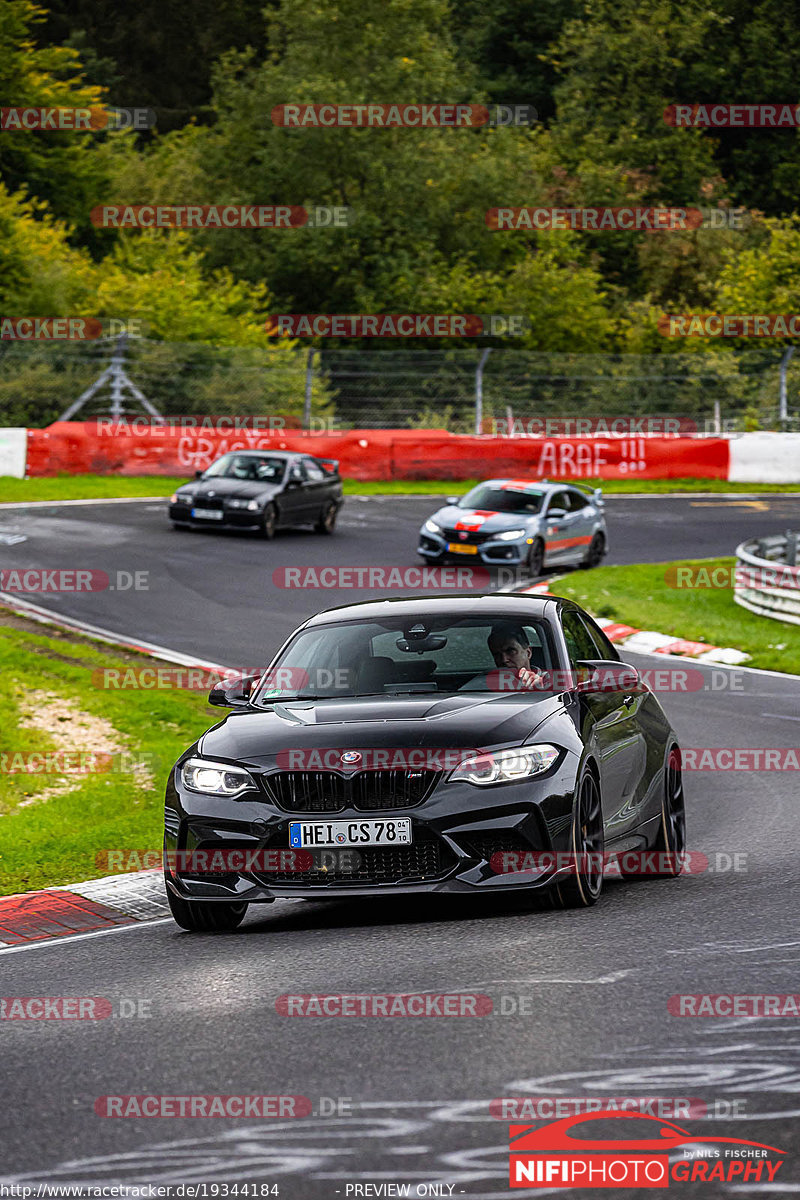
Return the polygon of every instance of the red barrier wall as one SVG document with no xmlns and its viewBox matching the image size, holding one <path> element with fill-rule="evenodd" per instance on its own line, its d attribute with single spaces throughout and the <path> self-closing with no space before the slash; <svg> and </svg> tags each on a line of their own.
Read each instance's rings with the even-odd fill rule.
<svg viewBox="0 0 800 1200">
<path fill-rule="evenodd" d="M 530 477 L 579 478 L 673 478 L 685 476 L 728 478 L 729 442 L 721 438 L 569 438 L 541 439 L 459 436 L 440 430 L 355 430 L 337 433 L 193 432 L 171 427 L 147 427 L 112 433 L 106 424 L 70 422 L 28 431 L 27 470 L 28 476 L 93 473 L 98 474 L 191 476 L 228 450 L 245 448 L 296 450 L 339 460 L 343 476 L 359 480 L 414 479 L 459 479 L 518 473 Z"/>
</svg>

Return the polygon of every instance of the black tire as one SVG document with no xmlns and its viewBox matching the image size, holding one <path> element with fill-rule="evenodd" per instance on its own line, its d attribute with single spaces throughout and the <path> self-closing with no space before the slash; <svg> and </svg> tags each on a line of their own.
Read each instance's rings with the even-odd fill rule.
<svg viewBox="0 0 800 1200">
<path fill-rule="evenodd" d="M 600 565 L 605 553 L 605 538 L 602 533 L 596 532 L 593 536 L 585 556 L 581 561 L 579 565 L 581 569 L 591 569 Z"/>
<path fill-rule="evenodd" d="M 260 524 L 260 530 L 263 537 L 268 540 L 272 540 L 275 535 L 277 524 L 277 511 L 274 504 L 270 503 L 265 507 Z"/>
<path fill-rule="evenodd" d="M 167 898 L 172 915 L 177 924 L 186 930 L 194 932 L 221 932 L 230 931 L 238 927 L 246 914 L 248 907 L 248 903 L 187 901 L 175 895 L 167 886 Z"/>
<path fill-rule="evenodd" d="M 593 773 L 588 767 L 584 767 L 577 789 L 577 794 L 574 807 L 570 843 L 570 849 L 574 857 L 574 871 L 554 887 L 554 896 L 557 906 L 565 909 L 592 907 L 597 901 L 602 893 L 604 837 L 602 806 L 599 785 Z"/>
<path fill-rule="evenodd" d="M 673 745 L 668 754 L 664 770 L 664 788 L 662 796 L 662 811 L 658 834 L 652 849 L 667 856 L 665 870 L 656 875 L 660 878 L 676 878 L 683 872 L 683 857 L 686 847 L 686 825 L 684 796 L 680 752 L 677 746 Z"/>
<path fill-rule="evenodd" d="M 314 531 L 319 534 L 331 535 L 334 531 L 338 511 L 338 507 L 334 502 L 330 502 L 321 509 L 320 516 L 314 527 Z"/>
<path fill-rule="evenodd" d="M 529 575 L 533 578 L 537 578 L 542 574 L 544 557 L 544 544 L 540 538 L 535 538 L 529 549 L 525 565 Z"/>
</svg>

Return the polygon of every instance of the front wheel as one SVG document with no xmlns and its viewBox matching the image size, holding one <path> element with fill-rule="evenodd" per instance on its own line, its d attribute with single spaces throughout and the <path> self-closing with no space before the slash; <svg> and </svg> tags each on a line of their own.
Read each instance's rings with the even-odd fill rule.
<svg viewBox="0 0 800 1200">
<path fill-rule="evenodd" d="M 187 901 L 177 896 L 167 886 L 167 897 L 171 913 L 177 924 L 186 930 L 194 932 L 220 932 L 231 931 L 240 925 L 248 909 L 248 903 Z"/>
<path fill-rule="evenodd" d="M 680 752 L 677 746 L 673 745 L 669 753 L 664 771 L 664 787 L 662 799 L 662 811 L 658 834 L 653 848 L 664 857 L 664 869 L 658 873 L 661 878 L 673 878 L 679 876 L 683 869 L 683 858 L 686 847 L 686 828 L 685 807 Z"/>
<path fill-rule="evenodd" d="M 274 539 L 277 523 L 277 512 L 274 505 L 270 503 L 265 507 L 262 517 L 260 527 L 262 536 L 268 540 Z"/>
<path fill-rule="evenodd" d="M 531 545 L 527 556 L 526 565 L 529 575 L 533 578 L 538 578 L 541 574 L 543 569 L 544 553 L 544 544 L 540 538 L 536 538 Z"/>
<path fill-rule="evenodd" d="M 330 502 L 321 510 L 319 518 L 314 527 L 315 532 L 322 534 L 329 535 L 333 533 L 335 526 L 337 515 L 337 504 Z"/>
<path fill-rule="evenodd" d="M 572 853 L 571 873 L 555 886 L 555 898 L 560 908 L 581 908 L 593 906 L 600 897 L 603 884 L 604 830 L 601 799 L 599 786 L 591 770 L 585 768 L 580 780 L 573 816 L 570 849 Z"/>
</svg>

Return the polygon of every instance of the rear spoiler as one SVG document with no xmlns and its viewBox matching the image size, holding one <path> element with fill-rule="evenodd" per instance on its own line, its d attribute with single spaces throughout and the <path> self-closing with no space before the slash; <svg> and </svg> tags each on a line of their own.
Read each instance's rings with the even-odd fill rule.
<svg viewBox="0 0 800 1200">
<path fill-rule="evenodd" d="M 339 460 L 335 460 L 330 458 L 322 458 L 314 456 L 314 461 L 325 471 L 330 474 L 338 473 L 339 464 Z"/>
</svg>

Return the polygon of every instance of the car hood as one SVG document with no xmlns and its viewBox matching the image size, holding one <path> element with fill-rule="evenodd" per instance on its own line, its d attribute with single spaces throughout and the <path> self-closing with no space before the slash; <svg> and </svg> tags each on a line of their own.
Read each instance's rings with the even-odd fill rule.
<svg viewBox="0 0 800 1200">
<path fill-rule="evenodd" d="M 280 485 L 263 481 L 244 481 L 230 478 L 220 477 L 185 485 L 178 489 L 179 494 L 189 495 L 195 500 L 202 498 L 221 499 L 240 498 L 245 499 L 260 498 L 266 495 L 274 495 L 279 489 Z"/>
<path fill-rule="evenodd" d="M 453 505 L 444 507 L 436 512 L 432 519 L 444 527 L 461 531 L 486 533 L 497 532 L 515 528 L 526 527 L 529 523 L 538 521 L 539 514 L 501 513 L 485 510 L 479 510 L 459 508 Z"/>
<path fill-rule="evenodd" d="M 554 694 L 474 693 L 467 695 L 390 697 L 364 697 L 340 700 L 332 699 L 318 703 L 302 702 L 276 703 L 270 710 L 234 712 L 204 734 L 197 746 L 201 755 L 238 760 L 255 766 L 268 764 L 281 751 L 301 749 L 444 748 L 485 749 L 526 743 L 540 724 L 563 709 L 563 701 Z"/>
</svg>

